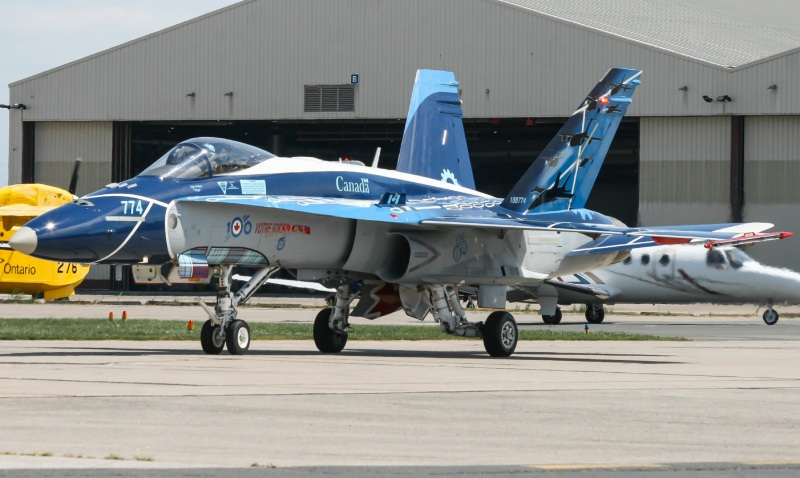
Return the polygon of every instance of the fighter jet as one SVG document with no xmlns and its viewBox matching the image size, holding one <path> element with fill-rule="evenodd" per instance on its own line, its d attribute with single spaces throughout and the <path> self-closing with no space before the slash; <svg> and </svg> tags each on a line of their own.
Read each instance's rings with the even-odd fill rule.
<svg viewBox="0 0 800 478">
<path fill-rule="evenodd" d="M 314 341 L 321 352 L 340 352 L 348 341 L 348 315 L 376 318 L 401 308 L 409 315 L 423 320 L 430 311 L 445 333 L 482 338 L 489 355 L 511 356 L 517 344 L 517 327 L 512 315 L 498 309 L 485 322 L 470 323 L 458 302 L 456 289 L 461 283 L 477 287 L 479 306 L 503 308 L 507 285 L 541 283 L 546 279 L 603 266 L 622 259 L 641 237 L 654 237 L 661 241 L 724 240 L 741 234 L 717 231 L 717 225 L 661 228 L 628 228 L 613 219 L 582 208 L 590 181 L 577 181 L 582 171 L 586 156 L 600 162 L 639 82 L 640 70 L 614 68 L 596 86 L 506 198 L 495 198 L 457 184 L 458 156 L 450 154 L 442 159 L 450 167 L 416 174 L 411 160 L 410 171 L 393 171 L 308 158 L 280 158 L 240 143 L 202 138 L 179 144 L 140 176 L 85 197 L 29 223 L 16 234 L 11 245 L 30 254 L 76 262 L 160 264 L 171 258 L 179 276 L 187 280 L 216 276 L 219 289 L 215 309 L 205 308 L 209 316 L 201 331 L 201 344 L 207 353 L 245 353 L 250 345 L 249 326 L 237 318 L 237 308 L 277 270 L 288 269 L 298 280 L 316 282 L 337 289 L 334 308 L 321 311 L 314 324 Z M 531 207 L 541 191 L 568 186 L 554 183 L 565 176 L 574 178 L 570 193 Z M 235 294 L 231 288 L 232 270 L 238 265 L 258 269 Z M 445 104 L 450 111 L 459 105 L 452 80 L 436 88 L 447 94 L 441 102 L 421 102 L 419 106 Z M 454 138 L 445 127 L 422 137 L 434 138 L 446 147 Z M 585 131 L 587 140 L 573 146 L 561 139 L 562 135 Z M 628 243 L 609 246 L 607 236 L 624 235 Z M 764 240 L 772 235 L 763 234 L 750 240 Z M 168 248 L 161 245 L 166 230 Z M 359 301 L 351 313 L 351 302 Z"/>
<path fill-rule="evenodd" d="M 226 345 L 230 353 L 244 353 L 249 346 L 249 327 L 235 316 L 238 297 L 229 288 L 232 267 L 240 265 L 261 268 L 244 288 L 255 287 L 277 269 L 287 269 L 300 281 L 314 281 L 337 289 L 334 307 L 320 311 L 314 323 L 314 340 L 320 352 L 335 353 L 344 349 L 349 332 L 348 315 L 374 318 L 400 308 L 420 321 L 431 313 L 443 332 L 466 337 L 481 337 L 487 352 L 493 356 L 511 356 L 517 344 L 517 327 L 512 315 L 503 311 L 492 312 L 486 322 L 470 323 L 458 301 L 457 285 L 476 287 L 479 306 L 501 308 L 505 305 L 507 285 L 542 284 L 546 279 L 607 265 L 621 259 L 645 237 L 668 242 L 687 242 L 694 239 L 723 240 L 737 237 L 742 233 L 721 230 L 720 225 L 659 228 L 628 228 L 613 219 L 583 208 L 570 208 L 584 184 L 576 182 L 571 194 L 532 206 L 541 191 L 551 189 L 566 170 L 576 177 L 589 147 L 594 158 L 604 155 L 641 74 L 638 70 L 612 69 L 587 98 L 564 125 L 568 132 L 583 124 L 588 140 L 575 144 L 562 140 L 563 129 L 504 199 L 492 197 L 468 189 L 454 195 L 450 190 L 420 193 L 415 190 L 428 179 L 387 172 L 379 174 L 367 167 L 355 169 L 357 179 L 341 182 L 338 171 L 331 171 L 328 180 L 348 189 L 380 194 L 380 198 L 332 197 L 323 194 L 305 195 L 254 194 L 249 196 L 181 198 L 169 204 L 166 225 L 170 255 L 180 264 L 183 277 L 213 275 L 219 280 L 219 300 L 204 327 L 201 343 L 207 353 L 219 353 Z M 248 178 L 268 173 L 275 162 L 267 161 L 246 172 Z M 310 161 L 296 172 L 317 171 L 320 165 Z M 607 237 L 624 236 L 626 241 L 611 244 Z M 760 234 L 758 240 L 771 238 L 773 234 Z M 608 87 L 608 83 L 627 85 L 623 88 Z M 358 298 L 359 302 L 351 313 L 350 304 Z M 364 291 L 367 282 L 376 285 Z"/>
</svg>

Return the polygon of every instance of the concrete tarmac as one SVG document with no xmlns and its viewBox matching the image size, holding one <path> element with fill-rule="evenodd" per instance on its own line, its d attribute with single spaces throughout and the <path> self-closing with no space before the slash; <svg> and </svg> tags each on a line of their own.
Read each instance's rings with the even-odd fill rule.
<svg viewBox="0 0 800 478">
<path fill-rule="evenodd" d="M 474 471 L 571 470 L 587 465 L 628 469 L 676 469 L 673 464 L 768 462 L 788 477 L 800 470 L 800 320 L 789 318 L 768 327 L 750 309 L 730 317 L 674 316 L 607 316 L 608 327 L 639 321 L 649 328 L 675 330 L 674 322 L 711 321 L 719 332 L 687 342 L 520 342 L 515 356 L 505 359 L 488 358 L 480 341 L 371 342 L 351 341 L 341 355 L 321 355 L 310 341 L 254 341 L 247 356 L 206 356 L 194 342 L 137 342 L 9 341 L 0 343 L 0 470 L 47 469 L 135 469 L 238 468 L 291 471 L 296 467 L 377 467 L 409 473 L 408 467 L 470 467 Z M 107 318 L 109 303 L 97 304 L 49 304 L 20 309 L 28 316 L 85 316 L 87 310 Z M 310 320 L 316 309 L 271 309 L 265 307 L 242 309 L 248 320 Z M 123 305 L 132 317 L 158 315 L 182 320 L 194 307 Z M 780 330 L 780 335 L 748 340 L 746 330 Z M 579 314 L 567 314 L 563 327 L 583 327 Z M 19 305 L 2 304 L 2 316 L 16 315 Z"/>
<path fill-rule="evenodd" d="M 636 304 L 609 306 L 603 323 L 590 326 L 591 330 L 645 334 L 707 340 L 800 340 L 800 306 L 776 306 L 782 317 L 776 325 L 767 326 L 760 317 L 764 310 L 752 305 L 693 304 L 689 305 L 659 304 Z M 185 321 L 192 320 L 199 324 L 207 319 L 205 311 L 195 303 L 201 299 L 213 307 L 214 296 L 81 294 L 64 301 L 41 303 L 7 301 L 0 304 L 0 318 L 87 318 L 108 319 L 110 312 L 118 320 L 125 312 L 130 319 L 165 319 Z M 254 297 L 247 306 L 239 308 L 239 317 L 249 322 L 312 323 L 318 311 L 325 306 L 324 297 L 295 296 L 281 297 Z M 583 331 L 586 323 L 583 313 L 571 306 L 563 307 L 564 315 L 561 323 L 554 327 L 543 323 L 537 311 L 538 307 L 509 303 L 507 307 L 522 328 Z M 410 317 L 401 311 L 373 321 L 356 317 L 350 319 L 353 324 L 392 324 L 437 326 L 430 316 L 422 322 Z M 468 310 L 469 319 L 475 321 L 485 320 L 490 310 Z"/>
</svg>

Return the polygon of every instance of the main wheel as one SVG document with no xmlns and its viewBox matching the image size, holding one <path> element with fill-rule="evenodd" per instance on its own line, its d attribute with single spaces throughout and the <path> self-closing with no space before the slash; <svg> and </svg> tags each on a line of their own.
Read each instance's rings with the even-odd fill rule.
<svg viewBox="0 0 800 478">
<path fill-rule="evenodd" d="M 598 324 L 603 322 L 604 318 L 604 309 L 602 304 L 587 304 L 586 307 L 585 316 L 588 323 L 594 324 Z"/>
<path fill-rule="evenodd" d="M 483 340 L 485 349 L 490 356 L 497 357 L 508 357 L 513 353 L 517 345 L 518 339 L 518 328 L 514 318 L 510 313 L 503 311 L 495 311 L 489 315 L 486 322 L 483 327 Z"/>
<path fill-rule="evenodd" d="M 550 325 L 556 325 L 560 323 L 562 318 L 562 312 L 560 307 L 556 307 L 555 315 L 542 315 L 542 319 L 545 324 Z"/>
<path fill-rule="evenodd" d="M 206 354 L 220 354 L 225 345 L 225 337 L 223 336 L 221 327 L 215 324 L 209 319 L 203 324 L 200 335 L 202 348 Z"/>
<path fill-rule="evenodd" d="M 313 330 L 313 335 L 315 344 L 319 351 L 323 353 L 338 353 L 342 351 L 347 342 L 348 334 L 341 334 L 333 331 L 329 326 L 329 320 L 334 309 L 328 308 L 320 311 L 315 318 Z"/>
<path fill-rule="evenodd" d="M 762 317 L 764 321 L 767 325 L 773 325 L 778 322 L 779 318 L 778 312 L 773 309 L 769 309 L 764 312 Z"/>
<path fill-rule="evenodd" d="M 250 330 L 248 324 L 242 320 L 235 320 L 228 325 L 225 340 L 229 353 L 233 355 L 242 355 L 248 351 L 250 343 Z"/>
</svg>

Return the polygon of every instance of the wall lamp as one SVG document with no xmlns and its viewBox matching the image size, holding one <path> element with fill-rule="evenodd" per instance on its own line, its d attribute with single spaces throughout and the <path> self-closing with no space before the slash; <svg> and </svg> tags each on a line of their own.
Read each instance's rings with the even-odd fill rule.
<svg viewBox="0 0 800 478">
<path fill-rule="evenodd" d="M 768 90 L 773 90 L 773 91 L 777 90 L 777 85 L 775 84 L 773 84 L 767 87 Z"/>
<path fill-rule="evenodd" d="M 706 95 L 703 95 L 702 97 L 704 101 L 709 103 L 715 101 L 712 98 Z"/>
<path fill-rule="evenodd" d="M 722 95 L 720 96 L 719 96 L 715 99 L 719 102 L 730 102 L 734 100 L 729 96 L 727 95 Z"/>
<path fill-rule="evenodd" d="M 189 93 L 188 93 L 184 96 L 194 98 L 196 96 L 195 92 L 191 92 Z"/>
<path fill-rule="evenodd" d="M 688 86 L 685 85 L 679 88 L 678 87 L 678 91 L 688 91 Z"/>
<path fill-rule="evenodd" d="M 0 104 L 0 108 L 7 109 L 17 109 L 26 110 L 27 106 L 24 104 L 18 103 L 14 103 L 16 104 L 10 105 Z"/>
<path fill-rule="evenodd" d="M 233 92 L 232 91 L 230 92 L 226 92 L 224 95 L 224 96 L 231 97 L 233 96 Z"/>
</svg>

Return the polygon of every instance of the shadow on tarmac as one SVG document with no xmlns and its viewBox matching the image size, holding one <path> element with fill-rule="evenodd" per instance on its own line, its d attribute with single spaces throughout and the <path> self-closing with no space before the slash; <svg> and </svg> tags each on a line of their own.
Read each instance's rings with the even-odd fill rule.
<svg viewBox="0 0 800 478">
<path fill-rule="evenodd" d="M 298 350 L 294 351 L 250 349 L 245 356 L 233 356 L 226 353 L 209 357 L 216 359 L 226 357 L 230 359 L 240 359 L 249 356 L 263 356 L 320 357 L 325 356 L 387 358 L 466 359 L 497 361 L 501 360 L 596 363 L 610 363 L 656 365 L 681 364 L 685 362 L 665 360 L 649 360 L 633 357 L 669 357 L 661 355 L 591 353 L 526 352 L 518 351 L 508 358 L 494 358 L 481 351 L 429 351 L 390 349 L 358 349 L 355 344 L 353 349 L 346 349 L 338 354 L 322 354 L 315 350 Z M 186 357 L 206 356 L 198 345 L 197 351 L 185 350 L 143 348 L 139 349 L 104 347 L 80 348 L 64 346 L 52 346 L 43 351 L 0 354 L 0 357 L 37 357 L 41 358 L 74 357 L 133 357 L 156 356 Z M 254 344 L 269 343 L 269 341 L 259 341 Z"/>
</svg>

